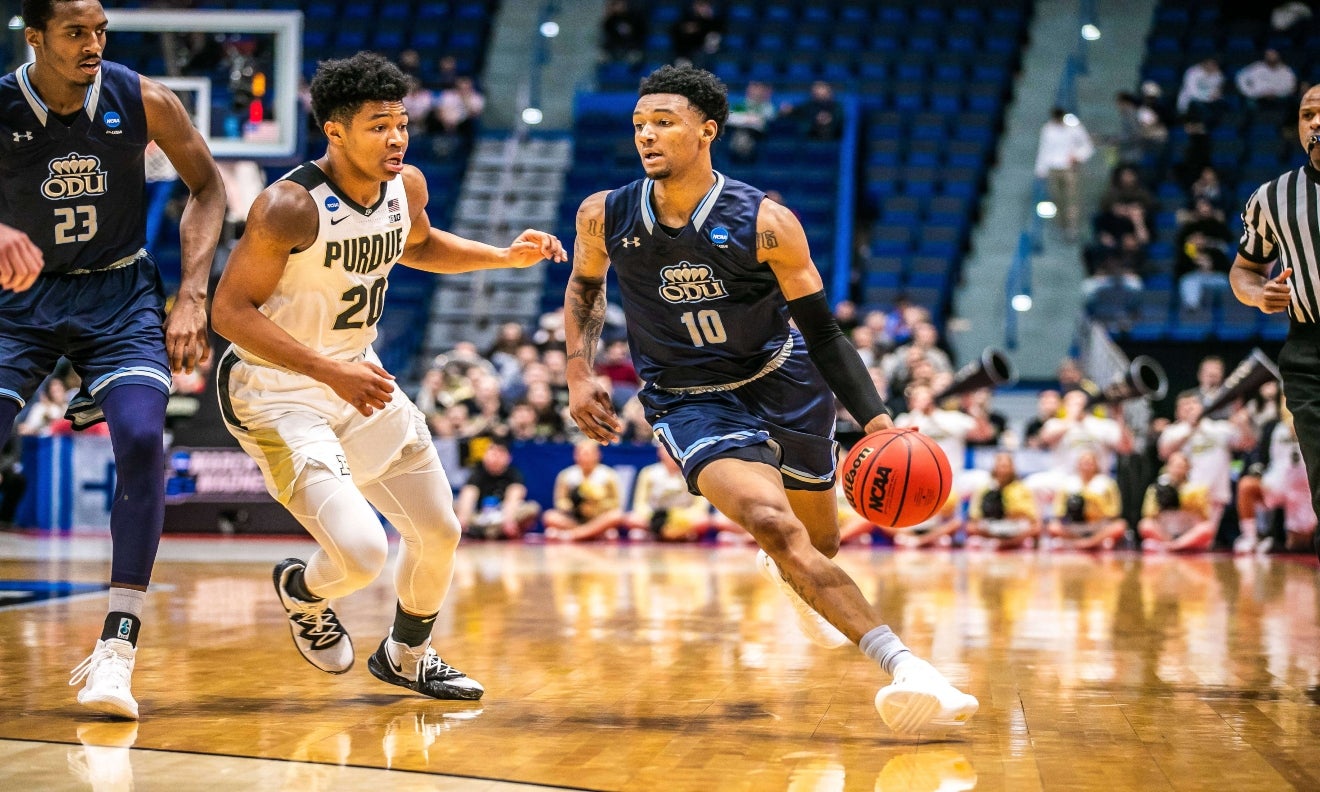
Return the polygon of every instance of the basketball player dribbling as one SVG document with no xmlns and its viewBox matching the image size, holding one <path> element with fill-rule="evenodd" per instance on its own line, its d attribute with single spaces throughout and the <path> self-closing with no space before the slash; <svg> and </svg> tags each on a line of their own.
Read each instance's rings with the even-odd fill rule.
<svg viewBox="0 0 1320 792">
<path fill-rule="evenodd" d="M 635 141 L 646 177 L 619 189 L 590 195 L 579 208 L 573 270 L 565 301 L 571 414 L 584 433 L 602 444 L 616 440 L 621 427 L 608 395 L 592 374 L 605 314 L 605 275 L 611 263 L 616 267 L 635 365 L 646 386 L 639 395 L 656 436 L 680 463 L 690 488 L 751 533 L 761 548 L 757 565 L 793 602 L 808 636 L 826 647 L 854 643 L 894 679 L 876 695 L 876 706 L 885 723 L 898 733 L 928 733 L 963 725 L 977 710 L 978 700 L 952 687 L 936 669 L 907 650 L 848 576 L 830 559 L 838 551 L 839 531 L 833 485 L 835 466 L 833 391 L 868 433 L 893 426 L 890 416 L 857 353 L 834 321 L 801 225 L 788 209 L 765 198 L 763 192 L 713 171 L 710 148 L 723 130 L 728 111 L 726 87 L 713 75 L 697 68 L 666 66 L 643 80 L 633 115 Z"/>
<path fill-rule="evenodd" d="M 432 626 L 450 585 L 460 528 L 452 506 L 451 489 L 420 411 L 397 389 L 372 348 L 391 267 L 396 263 L 435 273 L 530 266 L 544 259 L 563 261 L 567 258 L 557 238 L 542 232 L 526 230 L 507 248 L 495 248 L 430 227 L 427 185 L 419 170 L 402 162 L 408 142 L 405 74 L 378 54 L 359 53 L 350 59 L 321 62 L 311 84 L 313 112 L 329 140 L 326 155 L 295 169 L 260 194 L 218 287 L 212 312 L 215 330 L 233 342 L 218 366 L 219 398 L 228 428 L 261 468 L 269 491 L 305 526 L 321 547 L 306 561 L 288 558 L 274 568 L 275 583 L 297 650 L 316 668 L 334 674 L 347 672 L 355 661 L 352 643 L 328 601 L 366 587 L 382 572 L 389 551 L 385 533 L 371 506 L 378 508 L 403 537 L 393 578 L 398 598 L 391 631 L 368 661 L 368 671 L 383 681 L 439 699 L 477 699 L 483 686 L 444 662 L 430 646 Z"/>
<path fill-rule="evenodd" d="M 172 90 L 102 57 L 107 41 L 107 16 L 97 0 L 23 0 L 24 37 L 36 59 L 0 79 L 0 446 L 9 438 L 17 414 L 64 355 L 82 381 L 66 415 L 79 430 L 105 419 L 110 435 L 117 475 L 109 525 L 112 545 L 108 613 L 94 651 L 75 669 L 70 685 L 82 685 L 76 697 L 81 705 L 120 718 L 137 719 L 140 710 L 130 688 L 142 618 L 164 522 L 164 428 L 172 372 L 189 372 L 209 359 L 206 312 L 208 277 L 225 210 L 224 183 L 203 139 Z M 190 194 L 180 222 L 182 254 L 180 287 L 167 316 L 162 279 L 146 247 L 144 151 L 153 140 L 178 171 Z"/>
</svg>

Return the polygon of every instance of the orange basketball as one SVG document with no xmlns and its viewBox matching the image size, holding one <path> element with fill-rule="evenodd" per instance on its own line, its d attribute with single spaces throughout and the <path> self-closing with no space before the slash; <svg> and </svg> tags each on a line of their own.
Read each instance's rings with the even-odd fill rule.
<svg viewBox="0 0 1320 792">
<path fill-rule="evenodd" d="M 932 517 L 945 505 L 951 492 L 953 475 L 947 456 L 934 441 L 913 429 L 886 429 L 868 435 L 856 443 L 846 455 L 841 468 L 844 492 L 848 501 L 859 514 L 874 524 L 899 528 L 916 525 Z"/>
</svg>

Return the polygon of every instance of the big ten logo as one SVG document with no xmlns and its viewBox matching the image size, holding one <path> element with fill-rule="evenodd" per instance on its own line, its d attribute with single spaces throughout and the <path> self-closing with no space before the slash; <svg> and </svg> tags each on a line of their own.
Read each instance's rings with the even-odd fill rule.
<svg viewBox="0 0 1320 792">
<path fill-rule="evenodd" d="M 101 164 L 97 157 L 89 155 L 81 155 L 76 152 L 49 162 L 48 166 L 50 174 L 41 187 L 42 195 L 51 200 L 58 200 L 103 194 L 107 191 L 106 184 L 107 174 L 101 170 Z"/>
<path fill-rule="evenodd" d="M 688 303 L 719 299 L 725 297 L 728 293 L 722 280 L 714 279 L 711 267 L 704 265 L 695 265 L 683 260 L 679 264 L 662 269 L 660 273 L 662 281 L 659 291 L 662 297 L 670 303 Z"/>
</svg>

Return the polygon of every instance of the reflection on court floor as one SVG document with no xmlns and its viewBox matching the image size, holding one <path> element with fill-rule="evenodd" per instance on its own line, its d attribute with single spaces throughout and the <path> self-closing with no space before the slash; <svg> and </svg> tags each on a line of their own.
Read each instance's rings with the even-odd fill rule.
<svg viewBox="0 0 1320 792">
<path fill-rule="evenodd" d="M 505 790 L 549 787 L 600 790 L 995 790 L 1320 789 L 1313 749 L 1320 734 L 1320 629 L 1315 568 L 1278 558 L 1175 557 L 846 549 L 838 559 L 904 640 L 982 702 L 966 732 L 938 741 L 899 740 L 886 731 L 871 703 L 883 675 L 854 649 L 818 649 L 799 633 L 790 605 L 755 572 L 752 548 L 720 546 L 463 544 L 450 599 L 436 624 L 435 645 L 440 654 L 483 681 L 489 693 L 479 702 L 435 702 L 375 681 L 361 664 L 339 677 L 319 673 L 296 655 L 269 582 L 270 567 L 290 549 L 286 541 L 166 539 L 144 627 L 134 687 L 144 715 L 140 724 L 114 723 L 79 710 L 65 675 L 85 655 L 105 607 L 100 595 L 0 611 L 0 662 L 5 718 L 0 718 L 0 772 L 13 788 L 257 788 L 340 789 L 368 787 Z M 0 548 L 0 578 L 95 584 L 106 563 L 53 544 L 4 536 Z M 336 606 L 361 655 L 388 630 L 394 595 L 386 577 Z"/>
</svg>

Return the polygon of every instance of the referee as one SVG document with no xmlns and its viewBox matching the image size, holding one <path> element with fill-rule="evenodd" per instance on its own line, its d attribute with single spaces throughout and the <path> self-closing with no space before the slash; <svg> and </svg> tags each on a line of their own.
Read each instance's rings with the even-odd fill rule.
<svg viewBox="0 0 1320 792">
<path fill-rule="evenodd" d="M 1293 414 L 1314 505 L 1320 513 L 1320 319 L 1320 84 L 1303 94 L 1298 115 L 1298 136 L 1309 160 L 1302 168 L 1288 172 L 1259 187 L 1247 202 L 1243 216 L 1244 230 L 1230 275 L 1231 287 L 1239 301 L 1270 314 L 1288 310 L 1291 326 L 1278 362 L 1288 406 Z M 1320 557 L 1320 531 L 1316 531 L 1315 550 Z M 1282 271 L 1271 277 L 1277 261 Z"/>
</svg>

